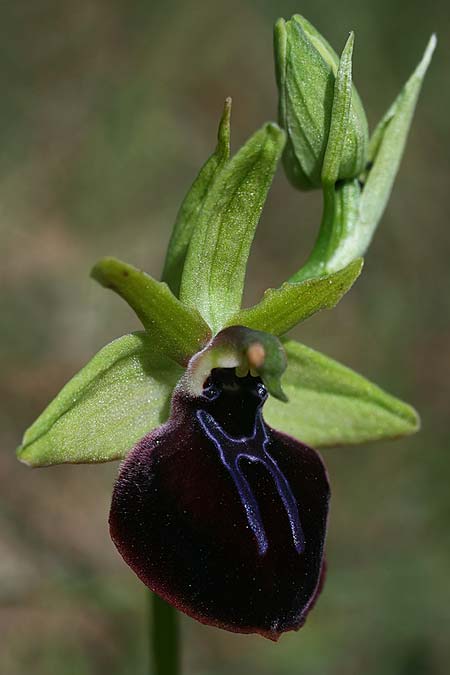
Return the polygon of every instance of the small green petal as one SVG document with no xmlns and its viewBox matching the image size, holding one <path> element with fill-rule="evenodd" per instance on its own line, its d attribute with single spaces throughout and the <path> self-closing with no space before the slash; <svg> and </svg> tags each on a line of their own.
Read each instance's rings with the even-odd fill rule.
<svg viewBox="0 0 450 675">
<path fill-rule="evenodd" d="M 265 292 L 262 301 L 250 308 L 242 310 L 229 319 L 229 325 L 238 324 L 280 336 L 318 311 L 334 307 L 346 292 L 350 289 L 362 270 L 363 260 L 358 259 L 337 273 L 297 283 L 286 282 L 279 289 L 270 289 Z"/>
<path fill-rule="evenodd" d="M 122 459 L 140 438 L 167 419 L 172 390 L 183 372 L 182 368 L 154 350 L 151 338 L 143 331 L 118 338 L 98 352 L 86 366 L 73 377 L 26 432 L 18 452 L 18 459 L 34 467 L 65 463 L 96 463 Z"/>
<path fill-rule="evenodd" d="M 103 286 L 117 292 L 134 310 L 152 339 L 153 348 L 161 352 L 181 365 L 185 365 L 191 356 L 205 345 L 210 336 L 209 328 L 195 309 L 188 308 L 173 295 L 166 283 L 156 281 L 151 276 L 126 263 L 110 257 L 99 260 L 91 272 L 91 276 Z"/>
<path fill-rule="evenodd" d="M 288 367 L 282 380 L 283 387 L 288 397 L 288 403 L 281 403 L 270 397 L 265 408 L 265 418 L 273 427 L 285 432 L 314 447 L 322 447 L 361 443 L 399 437 L 416 432 L 420 425 L 418 414 L 412 407 L 387 393 L 357 373 L 333 360 L 297 342 L 289 340 L 283 342 L 288 360 Z"/>
</svg>

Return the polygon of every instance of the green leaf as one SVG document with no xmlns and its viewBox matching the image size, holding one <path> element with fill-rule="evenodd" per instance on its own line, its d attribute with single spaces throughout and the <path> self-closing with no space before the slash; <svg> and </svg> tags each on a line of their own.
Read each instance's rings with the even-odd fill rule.
<svg viewBox="0 0 450 675">
<path fill-rule="evenodd" d="M 122 459 L 138 440 L 167 419 L 172 390 L 183 372 L 182 368 L 154 350 L 151 338 L 143 331 L 118 338 L 98 352 L 84 368 L 70 380 L 29 429 L 25 433 L 22 444 L 18 450 L 18 459 L 32 466 L 44 466 L 63 463 L 94 463 Z"/>
<path fill-rule="evenodd" d="M 247 261 L 256 226 L 284 144 L 284 132 L 273 124 L 267 124 L 252 136 L 236 155 L 229 161 L 215 181 L 208 194 L 190 243 L 183 273 L 180 296 L 183 302 L 196 308 L 216 333 L 223 327 L 229 317 L 240 308 Z"/>
<path fill-rule="evenodd" d="M 218 141 L 215 151 L 203 166 L 182 203 L 176 219 L 167 251 L 162 278 L 170 287 L 175 296 L 179 296 L 182 272 L 189 243 L 198 220 L 199 214 L 202 208 L 215 180 L 229 159 L 230 151 L 230 132 L 231 98 L 225 100 L 224 110 L 220 122 L 218 133 Z"/>
<path fill-rule="evenodd" d="M 364 254 L 369 245 L 375 230 L 381 218 L 390 195 L 395 178 L 398 171 L 420 90 L 437 42 L 434 34 L 430 39 L 421 61 L 397 98 L 375 130 L 370 141 L 369 156 L 374 165 L 370 170 L 362 193 L 360 205 L 360 221 L 358 227 L 358 239 L 353 242 L 349 241 L 352 256 L 359 256 Z"/>
<path fill-rule="evenodd" d="M 166 283 L 156 281 L 150 275 L 116 259 L 108 257 L 100 260 L 91 271 L 91 276 L 103 286 L 117 292 L 134 310 L 152 339 L 153 349 L 157 350 L 184 366 L 191 356 L 204 346 L 210 338 L 209 328 L 195 309 L 191 309 L 182 304 L 172 293 Z"/>
<path fill-rule="evenodd" d="M 341 298 L 351 287 L 360 274 L 363 264 L 363 259 L 358 259 L 342 270 L 333 274 L 297 283 L 286 282 L 279 289 L 268 289 L 259 303 L 251 308 L 244 309 L 230 318 L 228 325 L 242 325 L 250 328 L 267 332 L 280 336 L 284 334 L 296 325 L 320 310 L 334 307 Z"/>
<path fill-rule="evenodd" d="M 390 395 L 355 372 L 333 360 L 295 341 L 284 341 L 288 362 L 288 366 L 282 381 L 283 388 L 289 399 L 288 403 L 281 403 L 272 397 L 267 401 L 264 412 L 267 422 L 277 429 L 289 434 L 314 447 L 325 447 L 394 438 L 413 433 L 419 429 L 420 423 L 417 413 L 411 406 Z"/>
</svg>

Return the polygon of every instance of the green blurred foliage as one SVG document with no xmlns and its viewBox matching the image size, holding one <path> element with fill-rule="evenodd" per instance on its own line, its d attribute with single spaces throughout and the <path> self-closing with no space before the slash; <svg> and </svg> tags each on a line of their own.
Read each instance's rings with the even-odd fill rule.
<svg viewBox="0 0 450 675">
<path fill-rule="evenodd" d="M 297 330 L 296 338 L 345 362 L 399 396 L 414 403 L 423 415 L 423 431 L 398 443 L 325 451 L 334 491 L 328 546 L 329 572 L 324 593 L 303 630 L 272 645 L 261 638 L 232 635 L 183 619 L 185 673 L 199 675 L 244 675 L 256 669 L 262 675 L 443 675 L 448 672 L 450 609 L 448 521 L 450 516 L 448 411 L 450 396 L 450 301 L 448 203 L 449 157 L 448 2 L 410 0 L 333 3 L 322 0 L 248 0 L 204 3 L 109 0 L 1 2 L 0 43 L 0 249 L 1 253 L 0 510 L 0 672 L 10 675 L 64 675 L 137 674 L 146 672 L 146 593 L 119 558 L 108 538 L 107 514 L 116 465 L 64 467 L 32 471 L 17 463 L 13 453 L 23 431 L 64 383 L 104 343 L 139 326 L 125 305 L 89 280 L 88 271 L 98 256 L 115 255 L 159 275 L 172 223 L 186 189 L 215 144 L 216 124 L 226 95 L 234 96 L 233 149 L 277 111 L 271 47 L 273 20 L 301 10 L 340 51 L 350 28 L 356 31 L 354 76 L 373 127 L 418 61 L 430 33 L 436 29 L 441 40 L 426 81 L 395 191 L 372 247 L 361 280 L 337 309 L 314 318 Z M 295 194 L 279 171 L 253 247 L 246 302 L 256 302 L 266 286 L 274 286 L 296 270 L 310 251 L 320 214 L 320 196 Z"/>
</svg>

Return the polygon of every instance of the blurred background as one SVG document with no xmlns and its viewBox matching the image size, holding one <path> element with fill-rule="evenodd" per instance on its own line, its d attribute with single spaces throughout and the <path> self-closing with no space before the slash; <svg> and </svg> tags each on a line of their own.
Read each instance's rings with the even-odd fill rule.
<svg viewBox="0 0 450 675">
<path fill-rule="evenodd" d="M 0 2 L 0 250 L 1 254 L 0 509 L 0 672 L 5 675 L 131 675 L 146 673 L 146 592 L 118 556 L 108 537 L 107 516 L 117 464 L 30 470 L 16 461 L 14 452 L 24 431 L 61 387 L 105 342 L 140 327 L 125 303 L 89 280 L 89 269 L 99 256 L 116 255 L 158 276 L 176 211 L 195 174 L 215 145 L 216 127 L 225 96 L 233 96 L 233 150 L 264 122 L 277 116 L 272 57 L 273 20 L 300 11 L 340 50 L 350 29 L 356 30 L 354 77 L 373 127 L 418 62 L 432 30 L 441 39 L 424 87 L 395 191 L 372 246 L 362 278 L 336 310 L 318 315 L 295 331 L 297 338 L 353 367 L 418 408 L 424 421 L 420 435 L 397 442 L 324 451 L 334 490 L 328 544 L 329 573 L 325 591 L 302 632 L 284 636 L 279 644 L 207 628 L 182 617 L 184 672 L 188 675 L 246 675 L 254 670 L 262 675 L 442 675 L 448 672 L 450 615 L 449 364 L 450 360 L 449 175 L 448 2 L 410 0 L 333 3 L 320 0 L 230 0 L 226 3 L 136 0 Z M 247 286 L 247 303 L 257 301 L 265 287 L 277 285 L 300 266 L 312 246 L 320 217 L 321 195 L 293 192 L 280 169 L 275 180 L 253 247 Z"/>
</svg>

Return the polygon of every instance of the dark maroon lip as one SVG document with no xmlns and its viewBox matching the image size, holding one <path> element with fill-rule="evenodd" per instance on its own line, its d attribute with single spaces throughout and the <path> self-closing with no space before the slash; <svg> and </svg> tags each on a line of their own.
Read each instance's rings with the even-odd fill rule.
<svg viewBox="0 0 450 675">
<path fill-rule="evenodd" d="M 321 458 L 314 450 L 271 428 L 263 421 L 262 409 L 268 394 L 258 377 L 237 378 L 232 370 L 215 370 L 207 382 L 202 396 L 194 398 L 175 391 L 170 420 L 140 441 L 124 462 L 114 489 L 110 517 L 111 537 L 125 561 L 148 587 L 177 608 L 201 622 L 236 632 L 258 633 L 275 641 L 285 631 L 300 629 L 318 596 L 323 580 L 323 564 L 329 497 L 328 479 Z"/>
</svg>

